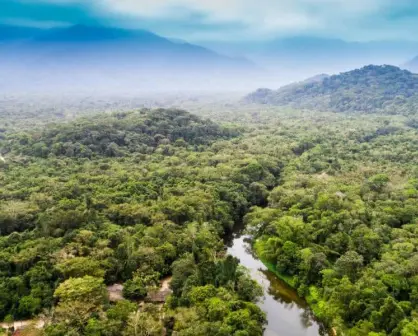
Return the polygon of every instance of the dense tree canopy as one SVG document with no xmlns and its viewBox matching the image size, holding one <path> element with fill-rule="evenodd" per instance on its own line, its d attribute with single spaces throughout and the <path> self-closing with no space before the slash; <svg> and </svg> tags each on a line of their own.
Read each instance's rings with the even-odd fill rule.
<svg viewBox="0 0 418 336">
<path fill-rule="evenodd" d="M 238 265 L 238 260 L 225 256 L 222 238 L 248 210 L 252 204 L 263 202 L 268 188 L 272 188 L 280 171 L 278 159 L 269 159 L 267 155 L 247 155 L 231 137 L 239 134 L 179 110 L 157 110 L 82 119 L 70 124 L 49 126 L 41 133 L 30 131 L 25 135 L 12 133 L 3 141 L 3 146 L 10 148 L 1 167 L 0 254 L 0 318 L 24 319 L 34 316 L 54 307 L 48 314 L 50 322 L 45 329 L 46 335 L 66 335 L 69 329 L 72 334 L 101 335 L 131 335 L 130 330 L 152 329 L 157 336 L 163 328 L 185 335 L 207 335 L 208 330 L 219 330 L 219 335 L 231 335 L 246 331 L 250 335 L 261 335 L 265 316 L 254 303 L 261 294 L 257 285 Z M 127 303 L 122 307 L 109 304 L 104 286 L 118 282 L 124 283 L 124 297 L 133 301 L 145 299 L 159 284 L 160 278 L 172 274 L 173 295 L 166 307 L 165 320 L 151 311 L 158 308 L 151 305 L 139 313 Z M 89 156 L 52 151 L 58 144 L 76 142 L 84 146 L 97 146 Z M 118 146 L 122 156 L 109 155 L 101 146 L 122 132 L 122 139 L 138 137 L 133 143 Z M 43 147 L 41 156 L 37 149 L 41 142 Z M 113 313 L 113 309 L 122 309 L 124 313 Z M 203 296 L 195 297 L 201 287 Z M 140 146 L 145 146 L 151 150 L 142 151 Z M 94 131 L 98 138 L 91 138 Z"/>
<path fill-rule="evenodd" d="M 310 143 L 302 138 L 304 151 L 297 146 L 299 155 L 288 163 L 281 177 L 280 184 L 269 193 L 267 208 L 255 207 L 245 218 L 256 238 L 254 246 L 259 256 L 295 287 L 302 296 L 306 296 L 317 316 L 325 323 L 349 335 L 414 335 L 408 330 L 413 330 L 418 311 L 416 297 L 416 262 L 418 254 L 418 181 L 418 135 L 416 130 L 400 127 L 393 133 L 381 132 L 379 126 L 374 132 L 370 126 L 357 124 L 356 129 L 349 127 L 345 130 L 330 132 L 329 126 L 322 136 L 311 138 Z M 308 131 L 312 136 L 318 131 Z"/>
<path fill-rule="evenodd" d="M 183 110 L 142 110 L 138 112 L 122 112 L 105 116 L 101 115 L 91 118 L 80 119 L 75 122 L 60 124 L 50 127 L 41 133 L 25 133 L 13 134 L 10 138 L 6 138 L 5 143 L 9 139 L 10 147 L 5 145 L 2 151 L 8 151 L 14 149 L 24 154 L 42 157 L 48 157 L 48 155 L 90 158 L 97 155 L 112 157 L 124 156 L 128 153 L 140 153 L 144 154 L 151 153 L 161 144 L 161 151 L 170 151 L 169 146 L 205 145 L 217 139 L 223 138 L 227 139 L 238 135 L 238 130 L 224 128 L 208 120 L 204 120 Z"/>
<path fill-rule="evenodd" d="M 256 303 L 261 294 L 260 289 L 235 258 L 226 255 L 223 238 L 243 219 L 254 238 L 254 249 L 263 260 L 308 299 L 315 313 L 324 324 L 348 335 L 411 336 L 417 333 L 418 299 L 418 211 L 418 136 L 413 117 L 378 115 L 350 115 L 264 107 L 212 106 L 196 108 L 202 118 L 180 110 L 144 110 L 84 117 L 72 121 L 31 128 L 29 115 L 19 131 L 15 118 L 0 135 L 0 320 L 24 319 L 41 315 L 46 317 L 44 335 L 162 335 L 211 335 L 262 336 L 265 316 Z M 163 306 L 144 302 L 166 276 L 171 276 L 172 294 Z M 124 300 L 110 303 L 105 287 L 116 283 L 124 284 Z M 205 120 L 206 116 L 221 121 L 222 125 Z"/>
</svg>

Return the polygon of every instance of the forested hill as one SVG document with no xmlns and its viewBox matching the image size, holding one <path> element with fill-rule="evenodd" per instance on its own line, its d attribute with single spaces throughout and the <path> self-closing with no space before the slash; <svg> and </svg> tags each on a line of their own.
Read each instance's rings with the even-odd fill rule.
<svg viewBox="0 0 418 336">
<path fill-rule="evenodd" d="M 170 151 L 170 144 L 178 147 L 191 145 L 196 146 L 208 144 L 217 139 L 230 138 L 239 135 L 237 129 L 222 127 L 209 120 L 204 120 L 183 110 L 168 109 L 149 110 L 145 109 L 140 111 L 119 113 L 105 116 L 101 115 L 80 119 L 74 122 L 62 124 L 50 125 L 41 133 L 36 132 L 12 134 L 3 142 L 2 151 L 6 153 L 11 151 L 38 157 L 46 157 L 51 154 L 57 156 L 90 158 L 94 156 L 104 156 L 111 157 L 124 156 L 130 152 L 149 154 L 153 152 L 158 146 L 163 145 L 161 150 Z"/>
<path fill-rule="evenodd" d="M 380 66 L 370 65 L 363 68 L 327 77 L 325 76 L 315 81 L 306 81 L 286 86 L 278 90 L 260 89 L 245 97 L 245 102 L 278 105 L 288 105 L 299 108 L 340 112 L 364 112 L 369 113 L 378 112 L 398 114 L 415 114 L 418 106 L 418 75 L 394 66 L 386 65 Z"/>
<path fill-rule="evenodd" d="M 239 134 L 180 110 L 143 110 L 138 112 L 113 114 L 80 119 L 67 124 L 46 126 L 46 130 L 38 133 L 34 130 L 24 134 L 7 133 L 3 142 L 11 147 L 0 164 L 0 322 L 31 318 L 45 313 L 47 322 L 42 330 L 25 335 L 66 336 L 117 336 L 146 335 L 136 330 L 145 330 L 148 336 L 176 335 L 239 335 L 262 336 L 265 315 L 255 303 L 262 293 L 260 288 L 239 265 L 238 260 L 225 254 L 223 237 L 251 206 L 264 203 L 268 188 L 272 188 L 280 172 L 280 160 L 264 153 L 247 154 L 235 140 L 222 140 Z M 170 286 L 172 293 L 162 309 L 158 290 L 166 276 L 171 276 Z M 106 286 L 123 284 L 123 300 L 115 302 L 109 297 Z M 92 159 L 80 158 L 88 149 Z M 138 311 L 139 300 L 146 300 Z M 0 335 L 7 333 L 0 326 Z"/>
</svg>

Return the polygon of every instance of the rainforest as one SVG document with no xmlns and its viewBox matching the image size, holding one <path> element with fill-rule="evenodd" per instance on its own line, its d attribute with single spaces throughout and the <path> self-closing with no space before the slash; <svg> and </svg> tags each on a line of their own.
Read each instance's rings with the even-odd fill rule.
<svg viewBox="0 0 418 336">
<path fill-rule="evenodd" d="M 418 34 L 418 1 L 412 0 L 0 0 L 0 336 L 418 336 Z"/>
<path fill-rule="evenodd" d="M 186 103 L 190 112 L 180 109 L 115 108 L 114 112 L 80 113 L 63 116 L 47 113 L 11 113 L 1 120 L 0 205 L 0 317 L 5 333 L 15 320 L 33 321 L 25 330 L 29 335 L 212 335 L 259 336 L 269 323 L 260 303 L 263 299 L 263 288 L 237 258 L 227 251 L 224 240 L 240 226 L 250 238 L 249 246 L 274 276 L 286 283 L 304 301 L 325 334 L 382 336 L 387 335 L 412 336 L 418 333 L 418 132 L 414 115 L 374 113 L 335 113 L 261 105 L 193 100 Z M 117 285 L 121 289 L 116 300 L 108 291 Z M 162 297 L 161 284 L 169 288 Z"/>
</svg>

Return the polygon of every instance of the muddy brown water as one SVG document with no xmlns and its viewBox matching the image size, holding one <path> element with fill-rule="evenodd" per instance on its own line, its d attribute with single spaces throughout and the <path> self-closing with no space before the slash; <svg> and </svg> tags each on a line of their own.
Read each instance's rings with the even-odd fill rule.
<svg viewBox="0 0 418 336">
<path fill-rule="evenodd" d="M 255 256 L 251 249 L 250 242 L 250 237 L 243 234 L 240 227 L 227 241 L 228 253 L 240 259 L 240 263 L 248 269 L 253 279 L 257 281 L 262 287 L 264 292 L 264 297 L 258 304 L 261 309 L 267 314 L 268 323 L 263 336 L 311 336 L 328 335 L 324 328 L 315 318 L 305 300 L 298 296 L 297 292 L 274 274 Z"/>
</svg>

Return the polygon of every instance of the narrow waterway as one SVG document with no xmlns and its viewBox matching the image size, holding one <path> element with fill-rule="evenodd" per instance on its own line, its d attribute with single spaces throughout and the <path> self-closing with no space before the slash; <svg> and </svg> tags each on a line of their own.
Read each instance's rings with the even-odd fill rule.
<svg viewBox="0 0 418 336">
<path fill-rule="evenodd" d="M 253 254 L 251 250 L 249 237 L 244 235 L 243 236 L 242 229 L 234 233 L 227 242 L 229 254 L 240 259 L 241 264 L 249 270 L 253 279 L 257 281 L 262 287 L 264 292 L 264 299 L 259 302 L 259 306 L 267 315 L 268 324 L 264 334 L 266 336 L 317 336 L 326 334 L 321 326 L 315 319 L 307 304 L 303 299 L 299 297 L 296 291 L 281 280 L 273 273 L 269 271 L 265 265 Z"/>
</svg>

